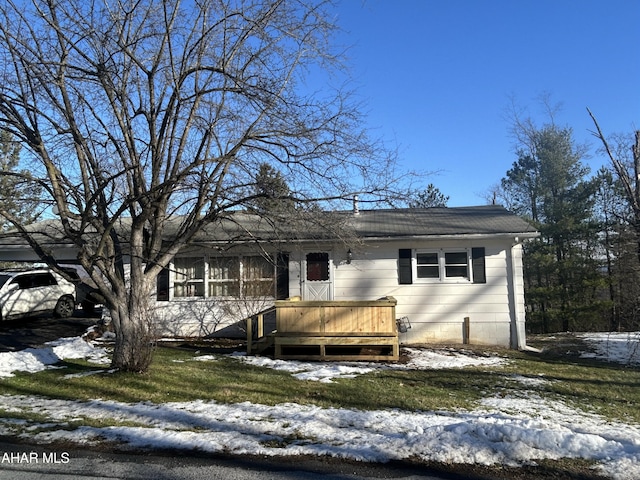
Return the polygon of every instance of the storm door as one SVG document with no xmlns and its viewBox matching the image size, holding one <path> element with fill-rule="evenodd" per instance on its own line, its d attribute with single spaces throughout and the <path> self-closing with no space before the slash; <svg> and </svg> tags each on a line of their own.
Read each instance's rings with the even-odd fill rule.
<svg viewBox="0 0 640 480">
<path fill-rule="evenodd" d="M 307 252 L 304 257 L 303 274 L 303 300 L 312 301 L 318 300 L 323 301 L 333 299 L 333 275 L 331 257 L 329 252 Z"/>
</svg>

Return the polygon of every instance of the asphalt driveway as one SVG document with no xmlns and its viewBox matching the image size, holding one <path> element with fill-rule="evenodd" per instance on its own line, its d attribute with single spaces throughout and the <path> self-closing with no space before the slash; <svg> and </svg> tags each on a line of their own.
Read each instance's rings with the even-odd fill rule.
<svg viewBox="0 0 640 480">
<path fill-rule="evenodd" d="M 66 337 L 75 337 L 82 334 L 99 320 L 99 314 L 91 316 L 84 316 L 82 310 L 76 310 L 75 314 L 68 318 L 58 318 L 51 315 L 7 321 L 0 321 L 0 352 L 8 352 L 39 347 L 47 342 Z"/>
</svg>

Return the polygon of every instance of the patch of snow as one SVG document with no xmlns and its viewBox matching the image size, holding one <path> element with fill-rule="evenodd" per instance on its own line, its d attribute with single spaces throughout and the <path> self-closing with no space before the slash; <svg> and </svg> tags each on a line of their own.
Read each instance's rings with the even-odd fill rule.
<svg viewBox="0 0 640 480">
<path fill-rule="evenodd" d="M 501 366 L 508 362 L 506 359 L 496 356 L 484 356 L 478 355 L 470 351 L 450 349 L 423 349 L 407 348 L 406 351 L 410 358 L 405 368 L 414 369 L 442 369 L 461 368 L 481 366 Z"/>
<path fill-rule="evenodd" d="M 66 337 L 51 342 L 47 342 L 46 345 L 51 345 L 53 353 L 60 359 L 84 359 L 91 363 L 104 365 L 110 363 L 110 359 L 105 348 L 93 346 L 95 345 L 87 341 L 80 337 Z"/>
<path fill-rule="evenodd" d="M 324 455 L 361 461 L 380 462 L 413 458 L 429 461 L 491 465 L 500 464 L 514 466 L 530 464 L 540 459 L 581 458 L 596 461 L 607 475 L 619 480 L 640 478 L 640 426 L 610 422 L 599 416 L 576 410 L 563 403 L 534 396 L 527 398 L 486 398 L 477 410 L 453 412 L 410 412 L 398 410 L 365 411 L 288 403 L 272 406 L 248 403 L 224 404 L 203 401 L 175 402 L 163 404 L 139 403 L 132 404 L 101 400 L 84 402 L 4 395 L 0 401 L 11 412 L 35 411 L 48 418 L 48 424 L 40 432 L 21 434 L 41 442 L 63 440 L 83 444 L 108 440 L 134 448 L 170 448 L 258 455 Z M 64 427 L 71 421 L 83 418 L 106 419 L 110 422 L 130 424 L 101 428 L 84 426 L 72 431 Z M 24 431 L 24 424 L 13 424 L 0 418 L 0 431 Z"/>
<path fill-rule="evenodd" d="M 110 360 L 105 349 L 101 347 L 97 347 L 79 337 L 69 337 L 46 343 L 47 347 L 31 348 L 16 352 L 0 352 L 0 377 L 13 377 L 13 372 L 20 371 L 32 373 L 38 372 L 49 368 L 56 363 L 65 359 L 78 359 L 83 358 L 92 363 L 99 364 L 109 364 Z"/>
<path fill-rule="evenodd" d="M 594 349 L 593 353 L 584 353 L 580 355 L 584 358 L 594 358 L 611 362 L 634 366 L 640 365 L 640 332 L 617 333 L 613 332 L 607 332 L 603 333 L 583 333 L 576 335 L 582 339 Z"/>
<path fill-rule="evenodd" d="M 524 453 L 534 458 L 532 448 L 541 449 L 543 456 L 536 458 L 581 458 L 598 462 L 598 468 L 602 474 L 608 477 L 621 480 L 630 480 L 640 478 L 640 426 L 610 421 L 598 415 L 576 410 L 562 402 L 543 398 L 534 394 L 517 398 L 508 396 L 483 399 L 482 404 L 494 411 L 507 413 L 511 418 L 520 418 L 526 428 L 513 430 L 510 426 L 497 430 L 512 442 L 515 451 L 524 445 Z"/>
<path fill-rule="evenodd" d="M 528 387 L 533 388 L 540 387 L 551 383 L 550 381 L 545 379 L 540 376 L 535 377 L 513 374 L 508 377 L 508 378 Z"/>
<path fill-rule="evenodd" d="M 105 373 L 110 374 L 114 373 L 118 370 L 116 369 L 111 369 L 107 370 L 94 370 L 80 373 L 72 374 L 68 374 L 63 376 L 64 379 L 79 378 L 100 374 L 104 374 Z"/>
<path fill-rule="evenodd" d="M 214 355 L 201 355 L 194 357 L 193 360 L 198 361 L 214 361 L 218 359 L 218 357 Z"/>
<path fill-rule="evenodd" d="M 231 357 L 252 365 L 290 372 L 296 379 L 317 381 L 328 383 L 337 378 L 349 378 L 374 371 L 393 369 L 394 370 L 413 370 L 462 368 L 478 366 L 500 366 L 505 364 L 508 360 L 495 356 L 481 356 L 469 351 L 456 351 L 452 349 L 428 349 L 406 348 L 405 352 L 410 359 L 406 364 L 396 363 L 338 362 L 325 363 L 321 362 L 304 362 L 292 360 L 275 360 L 267 357 L 251 356 L 237 352 L 230 355 Z M 198 359 L 202 357 L 194 357 Z"/>
<path fill-rule="evenodd" d="M 48 365 L 54 364 L 60 360 L 53 352 L 50 348 L 44 349 L 39 349 L 30 348 L 17 352 L 4 352 L 0 353 L 0 377 L 11 377 L 15 371 L 22 371 L 34 373 L 46 369 Z"/>
<path fill-rule="evenodd" d="M 340 378 L 352 378 L 357 375 L 368 373 L 383 366 L 361 362 L 333 362 L 329 363 L 317 362 L 306 362 L 291 360 L 277 360 L 266 357 L 248 356 L 243 353 L 236 352 L 230 355 L 233 358 L 252 365 L 277 370 L 289 372 L 296 378 L 300 380 L 306 380 L 317 381 L 325 383 L 331 383 L 333 379 Z"/>
</svg>

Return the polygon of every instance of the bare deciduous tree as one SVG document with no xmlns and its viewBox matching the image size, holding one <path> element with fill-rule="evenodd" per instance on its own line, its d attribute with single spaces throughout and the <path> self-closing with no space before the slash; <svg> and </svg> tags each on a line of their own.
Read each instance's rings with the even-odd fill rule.
<svg viewBox="0 0 640 480">
<path fill-rule="evenodd" d="M 634 132 L 634 135 L 621 134 L 605 137 L 593 113 L 587 109 L 596 129 L 592 134 L 600 140 L 603 149 L 611 163 L 611 169 L 603 169 L 603 176 L 609 175 L 610 190 L 607 194 L 606 204 L 602 210 L 606 220 L 605 227 L 608 278 L 609 282 L 609 294 L 614 302 L 613 319 L 613 327 L 618 330 L 625 329 L 632 331 L 637 329 L 640 316 L 640 299 L 638 287 L 640 278 L 640 130 Z M 616 206 L 616 198 L 623 200 Z"/>
<path fill-rule="evenodd" d="M 587 110 L 594 123 L 596 130 L 593 135 L 600 140 L 607 155 L 610 160 L 617 177 L 624 189 L 626 199 L 630 206 L 634 215 L 632 224 L 640 240 L 640 130 L 635 132 L 635 142 L 630 149 L 632 154 L 631 162 L 626 162 L 616 153 L 603 133 L 594 115 L 589 108 Z M 640 260 L 640 242 L 638 245 L 638 255 Z"/>
<path fill-rule="evenodd" d="M 55 211 L 65 237 L 77 247 L 79 261 L 100 289 L 111 312 L 116 338 L 113 366 L 128 371 L 146 371 L 151 358 L 151 323 L 149 301 L 158 272 L 206 226 L 210 226 L 254 199 L 255 190 L 250 183 L 264 163 L 272 164 L 285 176 L 296 202 L 344 199 L 356 193 L 377 200 L 391 193 L 395 160 L 364 133 L 357 106 L 342 89 L 311 92 L 305 87 L 305 78 L 342 70 L 331 43 L 336 27 L 327 20 L 330 6 L 324 2 L 300 0 L 205 0 L 182 3 L 178 0 L 5 0 L 0 7 L 0 54 L 4 63 L 0 75 L 0 128 L 19 140 L 39 167 L 32 172 Z M 15 225 L 41 256 L 53 262 L 45 247 L 17 221 Z M 167 237 L 165 230 L 169 218 L 175 223 L 176 236 Z M 131 265 L 125 276 L 125 262 Z"/>
</svg>

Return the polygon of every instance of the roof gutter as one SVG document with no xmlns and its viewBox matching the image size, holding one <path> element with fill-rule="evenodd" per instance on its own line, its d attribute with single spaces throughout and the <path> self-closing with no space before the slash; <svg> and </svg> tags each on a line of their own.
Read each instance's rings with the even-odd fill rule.
<svg viewBox="0 0 640 480">
<path fill-rule="evenodd" d="M 536 238 L 540 236 L 540 232 L 512 232 L 484 234 L 449 234 L 427 235 L 409 235 L 387 236 L 358 236 L 359 239 L 365 241 L 383 241 L 388 240 L 388 241 L 408 239 L 413 240 L 427 240 L 432 239 L 436 240 L 459 239 L 480 239 L 503 238 L 512 238 L 517 243 L 521 243 L 526 240 Z M 319 241 L 317 240 L 307 240 L 310 241 Z"/>
</svg>

